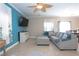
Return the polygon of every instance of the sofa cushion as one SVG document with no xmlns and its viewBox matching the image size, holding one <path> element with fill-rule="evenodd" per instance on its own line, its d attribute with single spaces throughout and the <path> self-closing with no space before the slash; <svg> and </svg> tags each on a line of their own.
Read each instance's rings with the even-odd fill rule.
<svg viewBox="0 0 79 59">
<path fill-rule="evenodd" d="M 59 34 L 58 38 L 61 39 L 64 33 L 61 33 L 60 31 L 60 36 Z"/>
<path fill-rule="evenodd" d="M 55 36 L 57 34 L 53 31 L 50 31 L 49 34 L 49 36 Z"/>
<path fill-rule="evenodd" d="M 67 34 L 65 32 L 62 37 L 62 39 L 66 39 L 67 38 Z"/>
<path fill-rule="evenodd" d="M 64 33 L 64 35 L 62 37 L 62 41 L 63 41 L 71 40 L 71 34 Z"/>
<path fill-rule="evenodd" d="M 52 40 L 58 40 L 59 38 L 54 36 L 50 36 L 54 39 Z"/>
<path fill-rule="evenodd" d="M 56 36 L 57 37 L 59 37 L 60 33 L 59 31 Z"/>
<path fill-rule="evenodd" d="M 54 40 L 55 44 L 56 43 L 60 42 L 60 40 Z"/>
</svg>

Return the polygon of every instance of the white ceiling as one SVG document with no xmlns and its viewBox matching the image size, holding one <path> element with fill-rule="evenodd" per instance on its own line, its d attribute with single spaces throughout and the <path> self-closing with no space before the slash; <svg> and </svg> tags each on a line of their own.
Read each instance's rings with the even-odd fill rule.
<svg viewBox="0 0 79 59">
<path fill-rule="evenodd" d="M 54 6 L 52 8 L 48 8 L 46 12 L 39 11 L 35 12 L 33 12 L 34 8 L 27 7 L 29 6 L 33 6 L 35 4 L 33 3 L 12 3 L 15 7 L 21 11 L 25 16 L 30 17 L 39 17 L 39 16 L 43 17 L 41 16 L 45 17 L 56 16 L 60 16 L 62 17 L 66 16 L 64 17 L 69 16 L 79 16 L 79 3 L 49 3 L 49 4 Z"/>
</svg>

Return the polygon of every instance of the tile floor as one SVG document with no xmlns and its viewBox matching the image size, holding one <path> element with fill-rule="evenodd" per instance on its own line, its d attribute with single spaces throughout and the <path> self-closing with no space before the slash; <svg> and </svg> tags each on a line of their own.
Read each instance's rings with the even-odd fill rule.
<svg viewBox="0 0 79 59">
<path fill-rule="evenodd" d="M 26 41 L 27 42 L 21 43 L 19 44 L 7 51 L 5 55 L 8 56 L 78 56 L 79 55 L 79 51 L 78 50 L 76 51 L 60 51 L 55 45 L 50 42 L 50 45 L 48 46 L 37 46 L 35 41 L 37 40 L 34 39 L 30 39 Z"/>
</svg>

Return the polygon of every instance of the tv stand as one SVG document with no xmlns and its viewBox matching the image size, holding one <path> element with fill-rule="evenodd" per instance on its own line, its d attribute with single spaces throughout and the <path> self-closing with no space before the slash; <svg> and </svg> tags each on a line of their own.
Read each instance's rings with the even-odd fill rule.
<svg viewBox="0 0 79 59">
<path fill-rule="evenodd" d="M 29 37 L 29 33 L 25 31 L 21 31 L 20 33 L 19 31 L 19 42 L 22 43 L 26 41 Z"/>
</svg>

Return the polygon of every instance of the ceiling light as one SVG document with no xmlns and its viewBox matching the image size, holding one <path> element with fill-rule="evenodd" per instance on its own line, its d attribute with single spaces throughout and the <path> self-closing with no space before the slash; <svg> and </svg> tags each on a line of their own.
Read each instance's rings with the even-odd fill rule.
<svg viewBox="0 0 79 59">
<path fill-rule="evenodd" d="M 38 9 L 42 9 L 44 7 L 41 5 L 37 5 L 36 8 Z"/>
<path fill-rule="evenodd" d="M 32 6 L 27 6 L 29 7 L 33 7 L 34 8 L 34 12 L 39 10 L 45 12 L 46 12 L 47 7 L 48 8 L 51 8 L 52 6 L 53 5 L 42 3 L 36 3 L 36 4 Z"/>
</svg>

